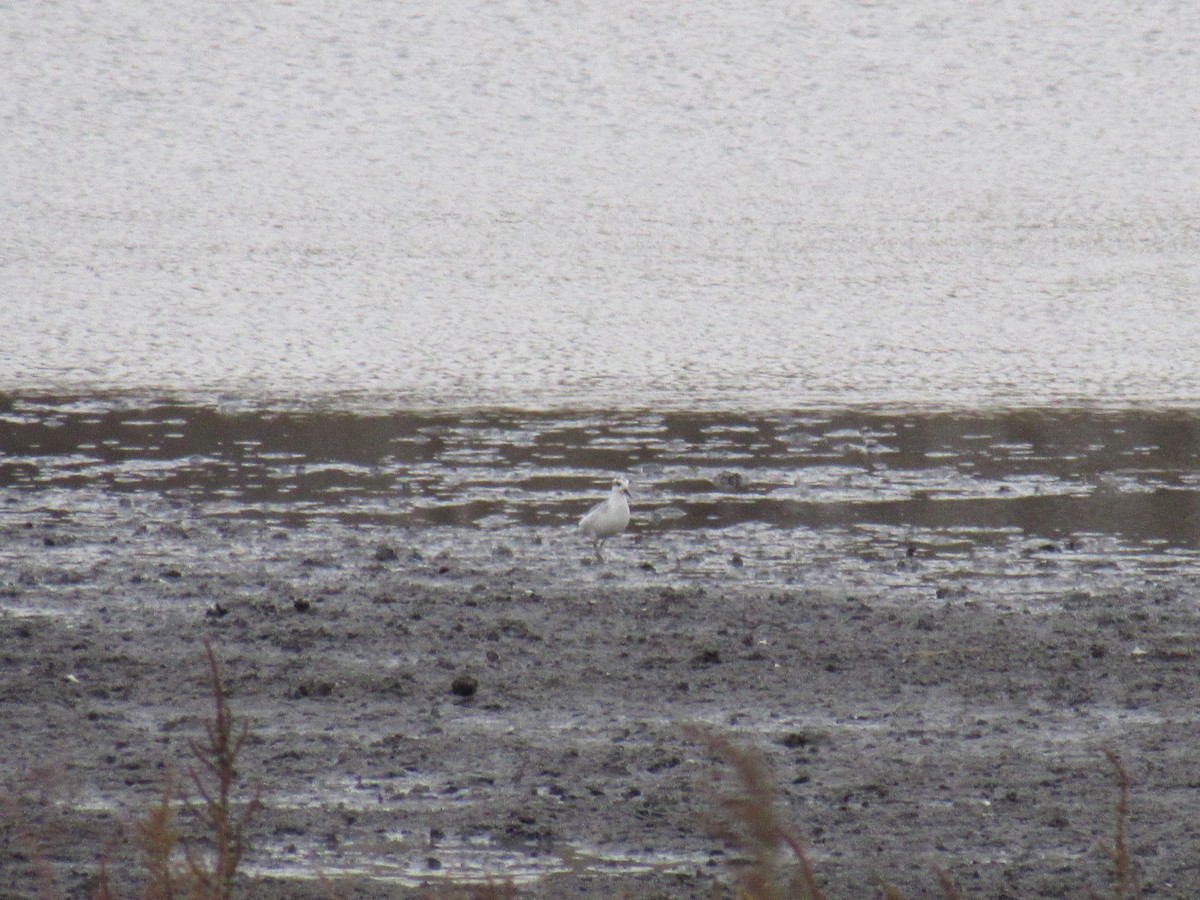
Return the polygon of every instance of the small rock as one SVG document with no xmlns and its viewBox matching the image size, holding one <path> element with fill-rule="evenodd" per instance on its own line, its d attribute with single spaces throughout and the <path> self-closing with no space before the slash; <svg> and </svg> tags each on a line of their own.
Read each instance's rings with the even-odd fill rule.
<svg viewBox="0 0 1200 900">
<path fill-rule="evenodd" d="M 815 746 L 821 739 L 820 735 L 811 732 L 803 731 L 793 731 L 784 734 L 777 739 L 777 743 L 789 749 L 805 748 Z"/>
<path fill-rule="evenodd" d="M 431 856 L 426 858 L 426 865 L 429 870 L 434 871 L 440 870 L 442 867 L 440 860 Z"/>
<path fill-rule="evenodd" d="M 301 613 L 308 613 L 311 609 L 311 603 L 306 599 L 298 598 L 293 601 L 294 610 Z"/>
<path fill-rule="evenodd" d="M 734 567 L 744 567 L 744 560 L 740 553 L 734 552 L 731 556 L 730 561 L 730 565 Z"/>
<path fill-rule="evenodd" d="M 694 666 L 700 666 L 715 665 L 721 663 L 721 657 L 719 651 L 715 649 L 709 648 L 700 651 L 694 655 L 691 661 Z"/>
<path fill-rule="evenodd" d="M 379 562 L 391 562 L 398 560 L 398 553 L 394 548 L 386 544 L 381 544 L 376 547 L 374 555 L 374 559 Z"/>
<path fill-rule="evenodd" d="M 451 692 L 455 695 L 464 698 L 471 698 L 476 694 L 479 684 L 477 679 L 469 675 L 463 674 L 456 677 L 451 684 Z"/>
<path fill-rule="evenodd" d="M 741 489 L 743 485 L 743 481 L 742 477 L 739 473 L 727 470 L 719 473 L 716 480 L 719 486 L 727 490 L 735 491 Z"/>
<path fill-rule="evenodd" d="M 506 544 L 500 544 L 494 549 L 493 554 L 497 559 L 512 559 L 515 555 L 514 550 Z"/>
<path fill-rule="evenodd" d="M 221 618 L 228 614 L 229 609 L 225 608 L 219 601 L 214 603 L 211 607 L 206 610 L 205 615 L 210 618 Z"/>
<path fill-rule="evenodd" d="M 164 569 L 160 573 L 160 577 L 168 579 L 178 579 L 182 577 L 182 573 L 177 569 Z"/>
<path fill-rule="evenodd" d="M 326 681 L 321 681 L 317 682 L 305 682 L 298 685 L 292 695 L 293 699 L 324 697 L 332 695 L 334 688 L 333 683 Z"/>
</svg>

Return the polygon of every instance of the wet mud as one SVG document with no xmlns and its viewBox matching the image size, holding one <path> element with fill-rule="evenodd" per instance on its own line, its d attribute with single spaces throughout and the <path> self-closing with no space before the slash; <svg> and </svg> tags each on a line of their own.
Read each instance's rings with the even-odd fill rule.
<svg viewBox="0 0 1200 900">
<path fill-rule="evenodd" d="M 968 897 L 1078 897 L 1108 884 L 1118 787 L 1102 751 L 1118 752 L 1134 779 L 1129 835 L 1148 896 L 1185 897 L 1200 893 L 1197 690 L 1198 602 L 1190 450 L 1130 435 L 1130 424 L 1084 417 L 1083 447 L 1097 445 L 1072 465 L 1030 440 L 972 439 L 980 423 L 960 424 L 956 447 L 980 443 L 1028 461 L 980 476 L 980 461 L 902 448 L 906 427 L 879 420 L 804 425 L 811 439 L 788 458 L 761 423 L 701 423 L 691 440 L 658 419 L 617 434 L 593 422 L 569 426 L 599 454 L 552 466 L 462 449 L 471 442 L 444 421 L 440 448 L 414 427 L 412 460 L 399 451 L 334 463 L 302 442 L 266 450 L 217 415 L 233 439 L 154 463 L 151 451 L 79 436 L 48 450 L 31 445 L 78 424 L 60 403 L 58 432 L 29 407 L 8 411 L 0 600 L 6 829 L 0 847 L 0 897 L 32 896 L 44 863 L 64 896 L 86 896 L 106 860 L 119 887 L 136 884 L 132 824 L 173 775 L 179 779 L 211 707 L 203 640 L 217 652 L 233 709 L 251 724 L 239 774 L 262 794 L 244 867 L 263 897 L 376 897 L 422 896 L 452 884 L 509 877 L 528 896 L 710 897 L 739 857 L 709 827 L 728 769 L 685 732 L 689 723 L 711 726 L 767 754 L 783 812 L 807 847 L 830 897 L 878 897 L 881 879 L 914 897 L 936 896 L 931 864 L 942 865 Z M 635 472 L 634 522 L 597 563 L 571 527 L 601 469 Z M 177 409 L 163 427 L 194 443 L 205 434 Z M 519 448 L 508 426 L 484 441 Z M 1098 509 L 1144 510 L 1123 524 Z M 1176 510 L 1176 522 L 1145 511 L 1156 502 Z M 397 418 L 377 426 L 395 448 Z"/>
</svg>

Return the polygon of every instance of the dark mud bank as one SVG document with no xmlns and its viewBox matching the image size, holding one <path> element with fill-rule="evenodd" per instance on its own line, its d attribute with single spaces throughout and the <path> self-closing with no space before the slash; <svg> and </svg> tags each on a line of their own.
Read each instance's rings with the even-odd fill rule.
<svg viewBox="0 0 1200 900">
<path fill-rule="evenodd" d="M 1076 897 L 1110 876 L 1099 843 L 1112 835 L 1117 788 L 1101 749 L 1118 751 L 1136 780 L 1130 834 L 1151 896 L 1200 896 L 1196 643 L 1200 594 L 1187 577 L 1111 570 L 1093 586 L 1062 549 L 1041 554 L 1059 580 L 1011 579 L 998 571 L 951 578 L 920 573 L 921 557 L 863 563 L 852 577 L 816 562 L 791 587 L 756 583 L 753 547 L 742 547 L 750 564 L 688 579 L 686 552 L 669 568 L 645 539 L 618 544 L 603 567 L 589 564 L 585 548 L 537 534 L 459 530 L 451 537 L 325 522 L 294 530 L 194 515 L 146 501 L 92 519 L 85 513 L 6 518 L 0 633 L 5 784 L 29 831 L 50 821 L 58 837 L 44 847 L 63 893 L 82 897 L 105 858 L 121 885 L 136 879 L 127 841 L 132 821 L 181 767 L 211 705 L 201 641 L 209 639 L 224 669 L 232 705 L 252 726 L 241 775 L 263 791 L 246 865 L 260 896 L 326 896 L 317 873 L 334 880 L 342 897 L 407 897 L 448 881 L 510 876 L 530 895 L 701 897 L 727 875 L 728 850 L 704 828 L 721 766 L 683 733 L 686 723 L 711 724 L 768 753 L 785 813 L 811 849 L 821 882 L 835 898 L 876 896 L 880 877 L 918 898 L 933 890 L 930 861 L 943 865 L 969 897 Z M 35 859 L 9 828 L 0 847 L 5 896 L 30 896 Z M 39 772 L 49 772 L 55 789 L 38 799 Z"/>
</svg>

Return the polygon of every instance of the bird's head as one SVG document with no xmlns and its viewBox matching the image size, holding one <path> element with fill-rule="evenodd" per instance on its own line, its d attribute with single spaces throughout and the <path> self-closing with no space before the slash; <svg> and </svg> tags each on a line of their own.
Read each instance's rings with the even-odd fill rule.
<svg viewBox="0 0 1200 900">
<path fill-rule="evenodd" d="M 631 496 L 628 478 L 617 477 L 613 479 L 612 486 L 613 493 L 623 493 L 627 498 Z"/>
</svg>

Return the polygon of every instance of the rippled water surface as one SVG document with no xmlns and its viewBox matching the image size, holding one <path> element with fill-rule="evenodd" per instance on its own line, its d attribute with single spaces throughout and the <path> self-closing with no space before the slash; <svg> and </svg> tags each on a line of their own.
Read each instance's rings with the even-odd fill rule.
<svg viewBox="0 0 1200 900">
<path fill-rule="evenodd" d="M 1200 91 L 1200 13 L 1185 4 L 983 6 L 948 2 L 771 4 L 535 6 L 513 3 L 339 7 L 306 0 L 268 5 L 215 3 L 185 16 L 133 4 L 18 4 L 0 13 L 0 203 L 0 298 L 5 336 L 0 390 L 171 392 L 192 397 L 363 398 L 406 407 L 645 408 L 752 410 L 892 404 L 950 408 L 1084 404 L 1188 406 L 1200 401 L 1200 161 L 1194 134 Z"/>
</svg>

